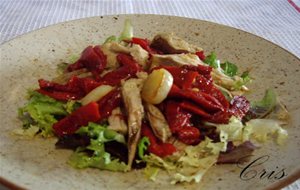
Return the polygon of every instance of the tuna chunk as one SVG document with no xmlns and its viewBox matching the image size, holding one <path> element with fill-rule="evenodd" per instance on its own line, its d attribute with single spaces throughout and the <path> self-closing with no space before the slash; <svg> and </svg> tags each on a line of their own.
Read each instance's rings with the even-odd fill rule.
<svg viewBox="0 0 300 190">
<path fill-rule="evenodd" d="M 152 55 L 151 62 L 151 68 L 162 65 L 165 66 L 176 66 L 191 65 L 196 66 L 205 64 L 199 59 L 199 58 L 197 55 L 188 53 L 189 54 L 176 54 L 160 55 L 156 54 Z"/>
<path fill-rule="evenodd" d="M 124 119 L 124 117 L 121 111 L 120 107 L 118 107 L 113 110 L 111 115 L 109 116 L 108 121 L 109 125 L 108 128 L 120 133 L 124 135 L 125 135 L 129 132 L 128 131 L 127 125 Z"/>
<path fill-rule="evenodd" d="M 162 142 L 166 142 L 168 138 L 172 135 L 167 121 L 166 120 L 164 116 L 158 108 L 151 104 L 146 103 L 145 106 L 146 110 L 146 114 L 150 123 L 150 125 L 154 133 Z"/>
<path fill-rule="evenodd" d="M 143 108 L 139 85 L 140 85 L 142 79 L 130 79 L 122 83 L 122 87 L 121 90 L 124 103 L 127 113 L 128 117 L 127 121 L 128 129 L 128 164 L 129 168 L 131 168 L 135 155 L 138 142 L 140 138 L 141 134 L 141 129 L 142 119 L 144 115 L 144 108 Z"/>
<path fill-rule="evenodd" d="M 182 39 L 178 37 L 172 33 L 164 33 L 156 35 L 152 41 L 151 46 L 152 47 L 155 49 L 162 51 L 165 54 L 171 54 L 190 53 L 194 53 L 198 51 L 202 51 L 202 48 L 200 48 L 194 45 L 188 43 Z"/>
</svg>

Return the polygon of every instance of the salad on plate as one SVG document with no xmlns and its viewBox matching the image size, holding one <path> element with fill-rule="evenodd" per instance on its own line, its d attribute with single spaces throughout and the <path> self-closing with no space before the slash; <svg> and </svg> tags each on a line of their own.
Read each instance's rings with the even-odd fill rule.
<svg viewBox="0 0 300 190">
<path fill-rule="evenodd" d="M 126 20 L 122 33 L 118 36 L 111 36 L 101 45 L 85 47 L 80 56 L 71 56 L 69 63 L 58 63 L 58 76 L 51 80 L 39 79 L 37 89 L 28 90 L 28 101 L 23 107 L 19 108 L 19 117 L 23 124 L 22 128 L 14 130 L 14 134 L 26 136 L 57 137 L 56 148 L 70 149 L 75 150 L 67 162 L 72 166 L 80 169 L 89 167 L 118 172 L 129 172 L 136 169 L 143 169 L 146 177 L 154 182 L 162 169 L 169 173 L 169 182 L 173 184 L 184 182 L 194 182 L 199 183 L 204 175 L 213 165 L 242 162 L 251 155 L 259 144 L 273 138 L 279 145 L 283 144 L 288 135 L 283 127 L 288 121 L 288 113 L 272 89 L 266 89 L 265 96 L 251 102 L 243 95 L 251 90 L 246 85 L 252 81 L 249 71 L 239 72 L 237 65 L 227 61 L 221 62 L 214 52 L 208 54 L 201 48 L 185 41 L 172 33 L 159 33 L 151 40 L 133 36 L 133 28 L 130 21 Z"/>
</svg>

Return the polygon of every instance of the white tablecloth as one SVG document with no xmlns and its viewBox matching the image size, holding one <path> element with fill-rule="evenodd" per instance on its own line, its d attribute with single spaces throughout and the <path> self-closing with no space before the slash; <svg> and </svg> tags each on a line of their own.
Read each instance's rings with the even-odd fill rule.
<svg viewBox="0 0 300 190">
<path fill-rule="evenodd" d="M 279 45 L 288 50 L 300 58 L 300 0 L 172 0 L 168 1 L 158 0 L 65 0 L 0 0 L 0 44 L 17 36 L 39 28 L 64 21 L 93 16 L 117 14 L 131 14 L 135 13 L 146 14 L 154 14 L 173 15 L 201 19 L 232 26 L 253 33 L 269 40 Z M 285 189 L 300 189 L 300 182 L 298 179 L 298 183 L 295 183 Z"/>
</svg>

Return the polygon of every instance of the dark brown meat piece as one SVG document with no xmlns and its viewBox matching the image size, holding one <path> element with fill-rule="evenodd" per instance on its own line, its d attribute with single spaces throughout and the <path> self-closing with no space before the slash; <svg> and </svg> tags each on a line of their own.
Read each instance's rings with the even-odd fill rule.
<svg viewBox="0 0 300 190">
<path fill-rule="evenodd" d="M 165 54 L 173 54 L 190 53 L 194 53 L 198 51 L 202 51 L 202 49 L 198 47 L 188 43 L 187 42 L 171 33 L 170 34 L 166 33 L 162 33 L 155 36 L 153 40 L 152 39 L 151 47 L 160 51 L 164 53 Z"/>
</svg>

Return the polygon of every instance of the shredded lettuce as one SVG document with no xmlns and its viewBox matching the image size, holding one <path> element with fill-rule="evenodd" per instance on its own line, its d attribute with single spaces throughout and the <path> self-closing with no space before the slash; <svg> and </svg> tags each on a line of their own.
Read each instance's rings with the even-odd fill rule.
<svg viewBox="0 0 300 190">
<path fill-rule="evenodd" d="M 184 151 L 180 154 L 174 154 L 165 158 L 161 158 L 153 154 L 148 155 L 144 156 L 144 159 L 147 163 L 147 167 L 162 168 L 168 171 L 173 174 L 170 181 L 172 185 L 173 184 L 181 182 L 190 182 L 194 181 L 199 184 L 203 176 L 210 167 L 217 162 L 217 160 L 219 153 L 224 147 L 224 143 L 222 142 L 217 143 L 213 143 L 211 139 L 207 138 L 199 144 L 195 146 L 187 146 Z M 148 174 L 148 176 L 152 177 L 152 180 L 155 179 L 153 176 Z"/>
<path fill-rule="evenodd" d="M 276 142 L 280 145 L 282 145 L 285 141 L 287 139 L 288 135 L 287 131 L 281 127 L 279 121 L 271 119 L 253 119 L 246 123 L 243 134 L 243 139 L 244 141 L 252 139 L 254 139 L 260 142 L 265 142 L 271 138 L 269 137 L 275 136 L 276 138 Z"/>
<path fill-rule="evenodd" d="M 61 117 L 66 115 L 69 113 L 65 110 L 64 105 L 65 104 L 47 96 L 41 94 L 35 91 L 30 91 L 28 92 L 29 96 L 29 100 L 27 104 L 23 107 L 19 108 L 19 117 L 23 123 L 23 129 L 28 129 L 34 126 L 39 128 L 39 131 L 41 131 L 41 135 L 45 137 L 53 136 L 52 125 L 57 122 L 57 117 Z"/>
<path fill-rule="evenodd" d="M 133 36 L 133 27 L 130 20 L 128 19 L 125 20 L 125 21 L 123 30 L 119 38 L 120 41 L 125 40 L 131 40 L 131 39 Z"/>
<path fill-rule="evenodd" d="M 76 152 L 72 154 L 68 162 L 71 166 L 75 167 L 80 169 L 90 167 L 97 168 L 105 170 L 116 171 L 121 171 L 123 172 L 128 171 L 128 167 L 125 163 L 121 162 L 117 159 L 115 159 L 111 160 L 109 154 L 104 152 L 101 156 L 88 156 L 88 154 L 84 152 L 78 151 L 76 151 Z"/>
<path fill-rule="evenodd" d="M 38 133 L 39 129 L 39 127 L 32 125 L 30 127 L 26 129 L 22 128 L 18 128 L 13 130 L 12 133 L 16 135 L 24 136 L 25 137 L 32 138 Z"/>
<path fill-rule="evenodd" d="M 234 117 L 231 117 L 228 124 L 221 124 L 217 127 L 220 133 L 220 138 L 222 142 L 229 142 L 227 141 L 239 142 L 243 141 L 243 129 L 244 127 L 241 121 L 237 118 L 233 116 Z"/>
<path fill-rule="evenodd" d="M 69 58 L 69 62 L 71 63 L 75 63 L 80 57 L 80 55 L 71 55 Z"/>
<path fill-rule="evenodd" d="M 236 144 L 247 141 L 248 140 L 255 140 L 259 142 L 265 142 L 271 138 L 269 137 L 275 136 L 276 139 L 275 139 L 278 144 L 283 144 L 288 135 L 287 131 L 280 126 L 281 123 L 277 120 L 269 119 L 253 119 L 249 121 L 244 125 L 243 126 L 242 122 L 235 117 L 231 117 L 229 123 L 227 124 L 223 124 L 217 125 L 217 128 L 220 133 L 220 136 L 221 142 L 225 142 L 232 141 Z"/>
<path fill-rule="evenodd" d="M 126 19 L 124 23 L 123 31 L 121 33 L 119 37 L 117 37 L 114 35 L 108 37 L 104 42 L 105 45 L 105 43 L 114 42 L 120 42 L 124 40 L 131 40 L 133 36 L 133 27 L 130 20 Z"/>
<path fill-rule="evenodd" d="M 242 86 L 246 85 L 246 84 L 251 82 L 252 80 L 249 74 L 249 71 L 245 71 L 241 74 L 240 79 L 241 80 L 236 80 L 235 84 L 234 84 L 233 88 L 237 90 L 241 89 Z"/>
<path fill-rule="evenodd" d="M 117 37 L 114 35 L 113 35 L 109 37 L 105 40 L 104 44 L 107 43 L 119 41 Z"/>
<path fill-rule="evenodd" d="M 81 106 L 81 103 L 77 101 L 73 100 L 69 100 L 66 104 L 63 105 L 66 111 L 66 112 L 70 114 Z"/>
<path fill-rule="evenodd" d="M 68 63 L 62 62 L 64 63 L 59 63 L 57 66 L 57 73 L 59 74 L 63 74 L 66 70 L 69 65 Z"/>
<path fill-rule="evenodd" d="M 147 179 L 149 179 L 153 181 L 155 181 L 158 174 L 160 170 L 160 168 L 153 166 L 148 166 L 144 169 L 144 173 Z"/>
<path fill-rule="evenodd" d="M 79 147 L 71 156 L 68 163 L 72 166 L 76 168 L 81 168 L 92 167 L 106 170 L 117 171 L 122 171 L 124 172 L 128 170 L 128 166 L 125 163 L 121 162 L 117 159 L 111 158 L 110 154 L 105 151 L 104 142 L 115 141 L 126 144 L 124 136 L 112 130 L 107 128 L 107 126 L 101 125 L 94 123 L 89 122 L 88 126 L 82 127 L 76 131 L 77 134 L 82 135 L 87 135 L 90 139 L 90 144 L 85 147 Z"/>
</svg>

